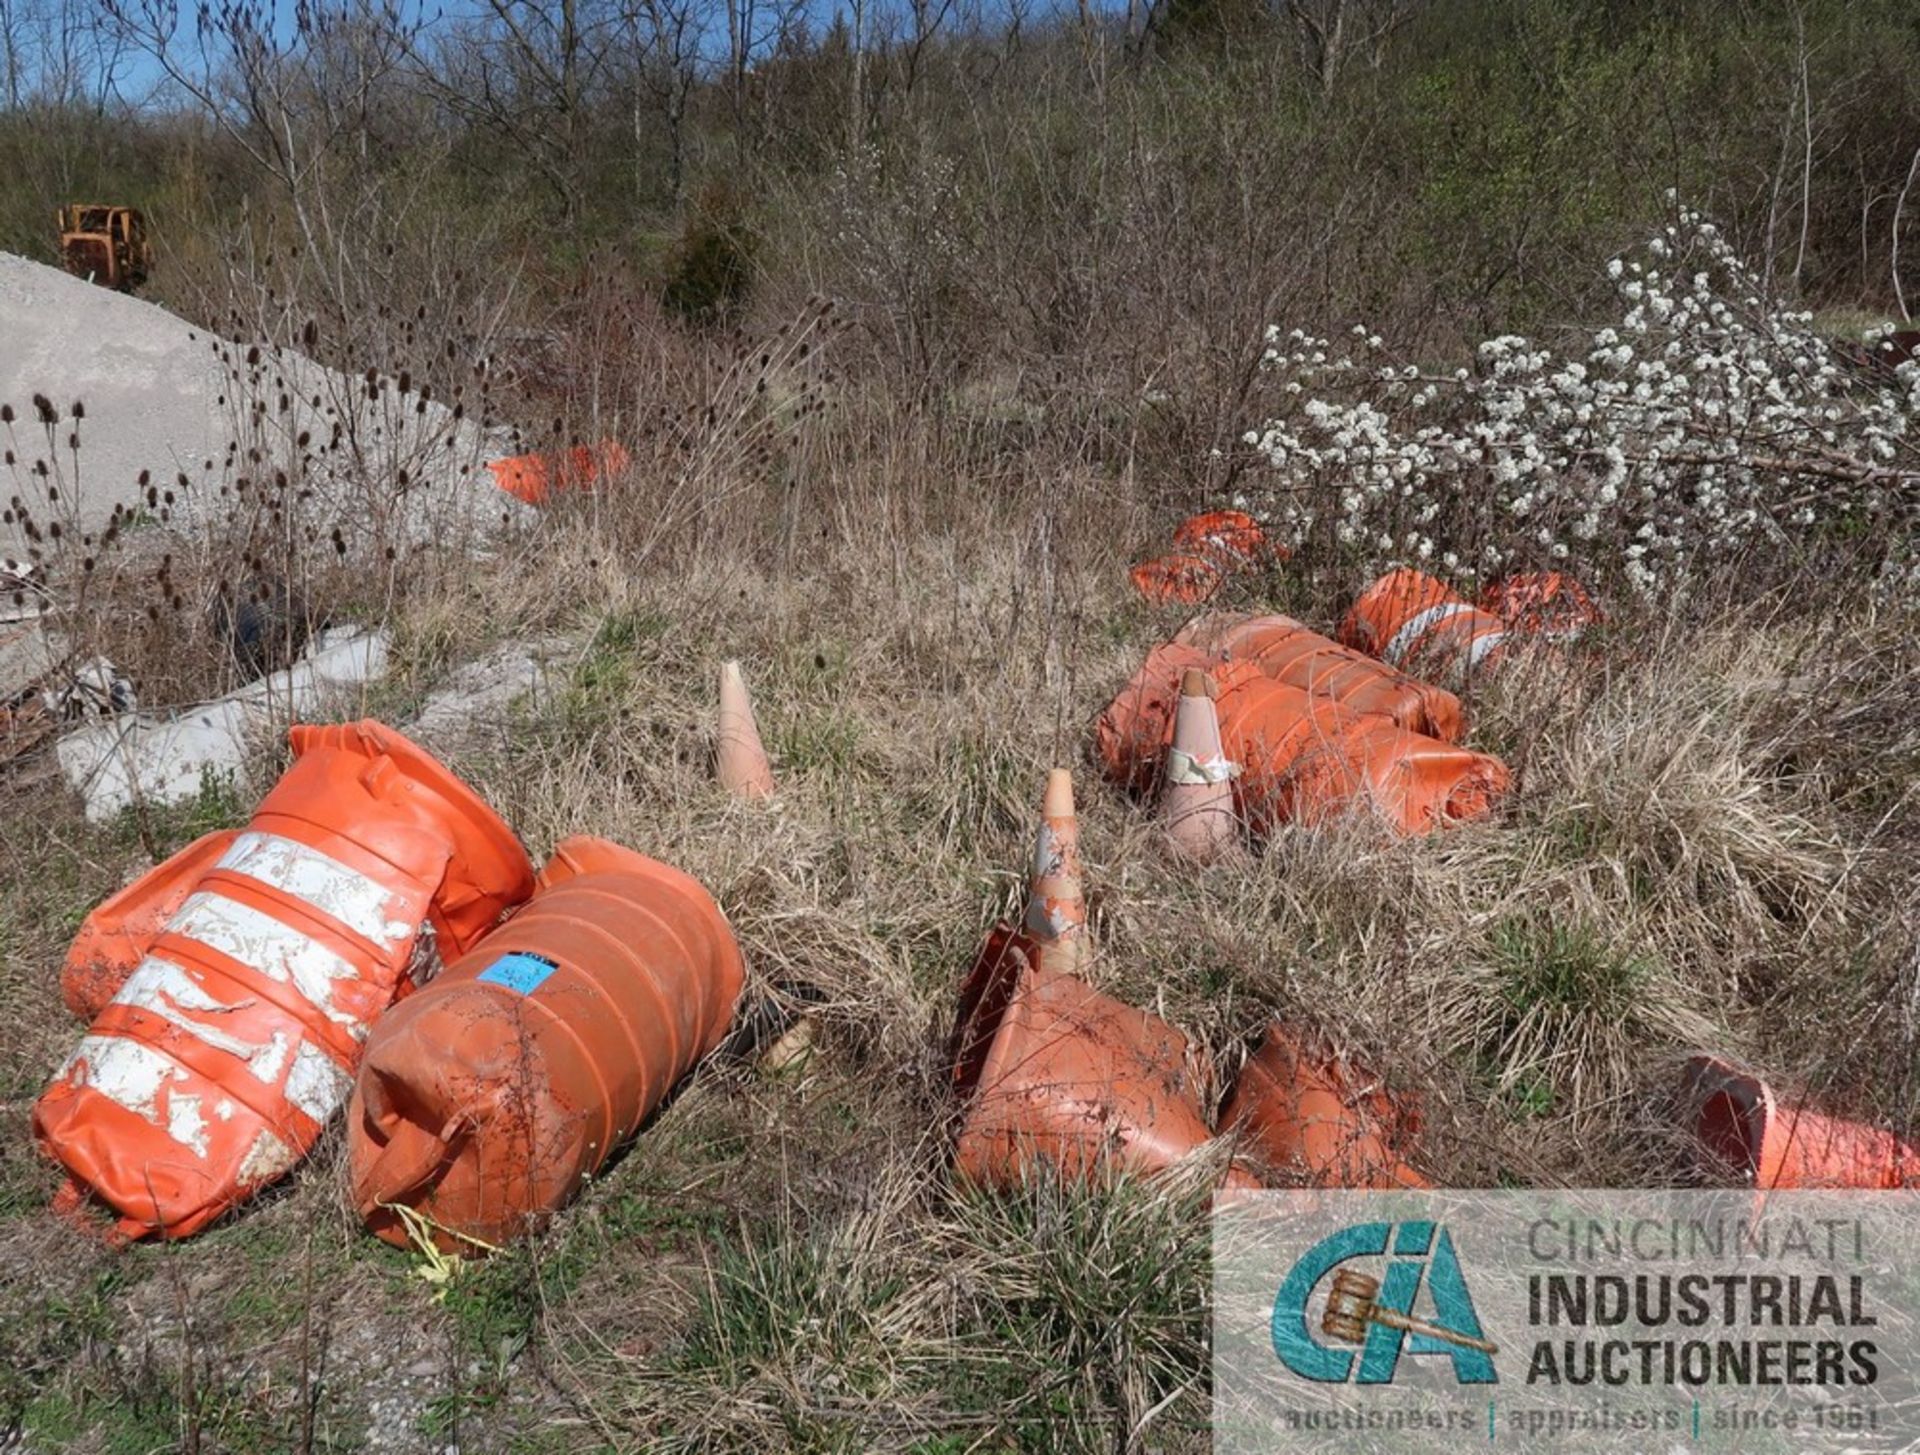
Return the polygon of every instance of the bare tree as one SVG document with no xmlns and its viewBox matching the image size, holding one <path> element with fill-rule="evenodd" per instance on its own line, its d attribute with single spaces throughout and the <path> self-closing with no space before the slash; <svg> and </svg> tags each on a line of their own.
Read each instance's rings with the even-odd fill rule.
<svg viewBox="0 0 1920 1455">
<path fill-rule="evenodd" d="M 181 93 L 201 109 L 271 183 L 292 216 L 311 275 L 338 317 L 353 317 L 362 305 L 357 264 L 388 204 L 380 177 L 363 169 L 353 176 L 357 185 L 341 188 L 333 162 L 370 156 L 381 91 L 394 79 L 423 22 L 406 18 L 396 0 L 341 0 L 331 5 L 304 3 L 294 11 L 291 27 L 281 27 L 277 11 L 257 0 L 228 0 L 218 8 L 202 5 L 190 26 L 184 22 L 180 0 L 102 0 L 122 40 L 143 50 Z"/>
<path fill-rule="evenodd" d="M 96 6 L 77 0 L 0 0 L 0 96 L 9 110 L 18 111 L 30 105 L 60 111 L 102 110 L 112 99 L 124 59 L 124 49 L 114 28 L 107 24 Z"/>
<path fill-rule="evenodd" d="M 1421 0 L 1283 0 L 1283 14 L 1296 30 L 1303 60 L 1325 93 L 1332 94 L 1344 69 L 1356 55 L 1377 69 L 1382 63 L 1389 42 L 1414 16 Z"/>
<path fill-rule="evenodd" d="M 1890 229 L 1890 265 L 1894 293 L 1903 321 L 1912 323 L 1912 315 L 1908 308 L 1902 283 L 1900 267 L 1900 245 L 1902 221 L 1906 202 L 1917 175 L 1920 175 L 1920 150 L 1916 150 L 1907 172 L 1905 181 L 1898 195 Z"/>
<path fill-rule="evenodd" d="M 673 203 L 679 203 L 684 196 L 687 165 L 687 119 L 690 102 L 701 76 L 701 60 L 708 43 L 711 15 L 700 0 L 630 0 L 620 20 L 624 38 L 634 58 L 631 112 L 635 148 L 636 196 L 645 190 L 638 171 L 642 164 L 647 112 L 657 115 L 664 130 L 668 156 L 668 192 Z"/>
<path fill-rule="evenodd" d="M 554 193 L 569 221 L 580 216 L 584 203 L 582 188 L 595 107 L 609 99 L 608 77 L 617 39 L 634 14 L 631 6 L 608 0 L 486 0 L 475 19 L 443 30 L 430 51 L 423 45 L 415 50 L 413 80 L 474 129 L 498 135 L 533 164 Z"/>
</svg>

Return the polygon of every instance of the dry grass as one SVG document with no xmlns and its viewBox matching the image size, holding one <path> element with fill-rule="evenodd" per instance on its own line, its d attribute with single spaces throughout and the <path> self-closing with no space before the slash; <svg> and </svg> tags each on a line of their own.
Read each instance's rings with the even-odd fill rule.
<svg viewBox="0 0 1920 1455">
<path fill-rule="evenodd" d="M 1174 620 L 1126 594 L 1122 553 L 1148 525 L 1107 481 L 1034 463 L 929 485 L 926 440 L 849 440 L 803 450 L 817 502 L 798 518 L 742 491 L 682 548 L 629 534 L 619 512 L 557 511 L 534 537 L 437 579 L 400 606 L 396 676 L 378 705 L 400 718 L 452 667 L 502 638 L 562 637 L 574 644 L 556 686 L 478 724 L 454 759 L 542 854 L 566 833 L 595 832 L 683 866 L 714 889 L 748 950 L 754 993 L 818 997 L 821 1050 L 794 1073 L 715 1063 L 695 1077 L 573 1208 L 531 1245 L 464 1274 L 442 1300 L 345 1218 L 331 1147 L 275 1196 L 187 1247 L 108 1256 L 52 1230 L 38 1209 L 52 1181 L 25 1150 L 27 1099 L 74 1032 L 57 1005 L 55 969 L 78 915 L 139 862 L 137 835 L 90 831 L 50 788 L 8 802 L 4 900 L 7 1098 L 3 1136 L 6 1396 L 31 1428 L 118 1449 L 202 1429 L 219 1448 L 644 1448 L 964 1451 L 1205 1447 L 1205 1167 L 1162 1186 L 957 1195 L 944 1176 L 945 1046 L 959 979 L 986 927 L 1016 904 L 1043 770 L 1077 766 L 1102 989 L 1168 1016 L 1232 1074 L 1245 1045 L 1275 1015 L 1307 1021 L 1423 1100 L 1422 1163 L 1457 1185 L 1659 1185 L 1696 1177 L 1665 1102 L 1675 1059 L 1698 1045 L 1728 1049 L 1842 1104 L 1912 1124 L 1914 739 L 1912 623 L 1862 614 L 1621 616 L 1561 666 L 1517 674 L 1477 700 L 1473 741 L 1512 758 L 1521 786 L 1494 818 L 1423 842 L 1387 842 L 1364 824 L 1279 833 L 1256 862 L 1195 876 L 1160 854 L 1149 810 L 1099 783 L 1083 760 L 1086 723 Z M 782 785 L 771 807 L 733 803 L 710 780 L 714 678 L 724 657 L 744 659 Z M 1339 602 L 1276 579 L 1244 590 L 1331 619 Z M 102 1413 L 113 1378 L 145 1392 L 134 1416 Z M 333 1349 L 311 1405 L 293 1394 L 323 1343 Z"/>
</svg>

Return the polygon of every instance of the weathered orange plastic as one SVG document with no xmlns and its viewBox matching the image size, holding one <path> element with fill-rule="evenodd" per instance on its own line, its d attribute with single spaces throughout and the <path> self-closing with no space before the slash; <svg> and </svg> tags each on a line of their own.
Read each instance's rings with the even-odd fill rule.
<svg viewBox="0 0 1920 1455">
<path fill-rule="evenodd" d="M 1221 664 L 1220 659 L 1195 647 L 1173 642 L 1154 647 L 1141 667 L 1096 719 L 1094 752 L 1107 778 L 1136 794 L 1156 792 L 1160 786 L 1166 748 L 1171 744 L 1180 686 L 1187 672 L 1197 670 L 1210 676 Z"/>
<path fill-rule="evenodd" d="M 1143 598 L 1155 604 L 1199 605 L 1210 599 L 1223 585 L 1229 573 L 1213 555 L 1190 552 L 1173 552 L 1149 559 L 1130 568 L 1130 578 L 1136 590 Z"/>
<path fill-rule="evenodd" d="M 487 462 L 498 488 L 529 505 L 542 505 L 557 493 L 591 488 L 603 475 L 619 474 L 632 462 L 628 451 L 616 441 L 606 439 L 597 446 L 578 446 L 550 455 L 534 453 Z"/>
<path fill-rule="evenodd" d="M 147 954 L 154 940 L 205 874 L 227 852 L 238 831 L 224 830 L 207 834 L 148 871 L 96 907 L 85 919 L 68 952 L 61 976 L 62 999 L 72 1014 L 89 1023 L 116 995 Z"/>
<path fill-rule="evenodd" d="M 1200 1103 L 1193 1050 L 1182 1033 L 1159 1018 L 1099 994 L 1078 977 L 1042 968 L 1036 942 L 1010 925 L 995 927 L 963 988 L 954 1044 L 953 1085 L 964 1106 L 953 1159 L 957 1177 L 983 1185 L 1011 1186 L 1044 1167 L 1071 1178 L 1090 1178 L 1105 1164 L 1146 1173 L 1167 1170 L 1211 1138 Z M 1235 1167 L 1225 1177 L 1228 1187 L 1258 1186 L 1252 1176 Z"/>
<path fill-rule="evenodd" d="M 1692 1057 L 1684 1073 L 1695 1114 L 1694 1132 L 1701 1145 L 1719 1160 L 1741 1169 L 1755 1187 L 1763 1190 L 1824 1189 L 1898 1190 L 1920 1185 L 1920 1150 L 1885 1130 L 1812 1112 L 1796 1105 L 1780 1103 L 1765 1081 L 1713 1056 Z"/>
<path fill-rule="evenodd" d="M 1492 582 L 1483 590 L 1479 604 L 1483 610 L 1499 615 L 1516 631 L 1557 640 L 1571 640 L 1602 619 L 1599 610 L 1588 593 L 1572 576 L 1559 572 L 1517 573 Z"/>
<path fill-rule="evenodd" d="M 1368 809 L 1403 834 L 1425 833 L 1446 823 L 1484 816 L 1511 781 L 1500 760 L 1403 729 L 1387 718 L 1358 712 L 1267 676 L 1251 662 L 1212 662 L 1196 649 L 1175 643 L 1155 648 L 1145 664 L 1102 713 L 1095 730 L 1096 751 L 1111 778 L 1136 789 L 1151 786 L 1171 737 L 1180 679 L 1188 666 L 1212 666 L 1223 751 L 1242 767 L 1234 785 L 1241 818 L 1258 834 L 1278 822 L 1316 823 L 1358 809 Z"/>
<path fill-rule="evenodd" d="M 1084 967 L 1091 955 L 1079 842 L 1078 821 L 1070 770 L 1055 768 L 1048 773 L 1029 877 L 1029 891 L 1022 926 L 1042 964 L 1051 970 L 1073 973 Z"/>
<path fill-rule="evenodd" d="M 1341 643 L 1424 675 L 1471 675 L 1496 669 L 1508 644 L 1508 625 L 1501 617 L 1472 605 L 1439 580 L 1416 570 L 1401 568 L 1379 578 L 1353 603 L 1338 632 Z"/>
<path fill-rule="evenodd" d="M 1252 567 L 1273 552 L 1263 530 L 1252 517 L 1235 509 L 1201 513 L 1183 521 L 1173 534 L 1174 551 L 1135 565 L 1129 575 L 1138 593 L 1155 604 L 1199 604 L 1211 598 L 1231 574 Z"/>
<path fill-rule="evenodd" d="M 1185 519 L 1173 532 L 1173 543 L 1177 548 L 1212 553 L 1251 564 L 1269 552 L 1269 543 L 1264 531 L 1253 517 L 1241 511 L 1228 509 L 1204 512 Z"/>
<path fill-rule="evenodd" d="M 1283 1025 L 1275 1024 L 1245 1065 L 1219 1117 L 1223 1132 L 1236 1129 L 1277 1175 L 1275 1184 L 1357 1188 L 1426 1188 L 1433 1184 L 1402 1161 L 1395 1144 L 1416 1129 L 1417 1117 L 1397 1105 L 1384 1088 L 1362 1076 L 1338 1058 L 1314 1054 Z"/>
<path fill-rule="evenodd" d="M 1284 615 L 1239 615 L 1211 614 L 1194 619 L 1174 639 L 1230 661 L 1250 661 L 1276 680 L 1337 701 L 1358 712 L 1381 714 L 1403 727 L 1451 743 L 1462 740 L 1465 718 L 1458 698 L 1441 687 L 1416 679 L 1370 656 L 1339 644 Z"/>
<path fill-rule="evenodd" d="M 740 664 L 732 659 L 722 664 L 719 693 L 719 713 L 716 773 L 723 786 L 735 796 L 755 801 L 773 796 L 775 782 Z"/>
<path fill-rule="evenodd" d="M 561 843 L 526 907 L 374 1027 L 347 1116 L 353 1199 L 372 1232 L 405 1246 L 408 1228 L 391 1205 L 404 1205 L 424 1216 L 442 1250 L 458 1251 L 507 1242 L 568 1202 L 727 1031 L 745 982 L 741 951 L 722 912 L 701 884 L 682 872 L 605 841 L 577 837 Z"/>
<path fill-rule="evenodd" d="M 368 1027 L 386 1008 L 410 970 L 426 922 L 454 954 L 532 891 L 532 868 L 510 830 L 455 776 L 396 732 L 368 723 L 292 729 L 294 761 L 231 844 L 200 876 L 36 1104 L 33 1125 L 43 1147 L 66 1166 L 72 1179 L 118 1210 L 124 1235 L 188 1236 L 294 1166 L 346 1096 Z"/>
</svg>

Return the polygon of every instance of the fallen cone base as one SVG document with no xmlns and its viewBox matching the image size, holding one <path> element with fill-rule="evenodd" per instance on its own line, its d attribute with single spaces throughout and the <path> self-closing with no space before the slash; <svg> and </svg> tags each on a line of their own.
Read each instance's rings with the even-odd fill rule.
<svg viewBox="0 0 1920 1455">
<path fill-rule="evenodd" d="M 1245 1065 L 1220 1115 L 1222 1129 L 1242 1133 L 1257 1153 L 1279 1173 L 1301 1176 L 1312 1186 L 1368 1188 L 1425 1188 L 1430 1181 L 1403 1163 L 1395 1147 L 1417 1124 L 1417 1118 L 1379 1087 L 1363 1087 L 1339 1059 L 1314 1053 L 1285 1026 L 1275 1023 Z"/>
<path fill-rule="evenodd" d="M 1686 1065 L 1685 1087 L 1693 1102 L 1695 1140 L 1719 1163 L 1739 1169 L 1747 1182 L 1762 1190 L 1818 1189 L 1823 1188 L 1897 1190 L 1920 1183 L 1920 1151 L 1888 1130 L 1781 1103 L 1767 1082 L 1713 1056 L 1697 1056 Z"/>
<path fill-rule="evenodd" d="M 964 1180 L 1000 1186 L 1016 1185 L 1039 1160 L 1070 1177 L 1086 1177 L 1108 1162 L 1147 1172 L 1169 1168 L 1211 1139 L 1186 1065 L 1192 1052 L 1186 1038 L 1163 1020 L 1095 992 L 1078 978 L 1042 967 L 1035 942 L 1010 926 L 996 926 L 963 988 L 955 1039 L 954 1085 L 964 1104 L 954 1152 L 954 1172 Z"/>
</svg>

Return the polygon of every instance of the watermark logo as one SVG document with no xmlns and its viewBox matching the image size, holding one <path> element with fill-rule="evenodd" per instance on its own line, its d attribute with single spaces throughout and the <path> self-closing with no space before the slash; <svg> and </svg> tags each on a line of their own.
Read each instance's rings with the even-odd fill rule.
<svg viewBox="0 0 1920 1455">
<path fill-rule="evenodd" d="M 1270 1342 L 1279 1361 L 1298 1377 L 1319 1383 L 1377 1385 L 1392 1383 L 1403 1355 L 1450 1359 L 1455 1381 L 1473 1386 L 1498 1383 L 1493 1358 L 1498 1348 L 1486 1338 L 1449 1230 L 1428 1219 L 1355 1223 L 1317 1242 L 1293 1263 L 1274 1298 Z M 1309 1319 L 1309 1306 L 1323 1283 L 1328 1284 L 1320 1319 Z M 1423 1291 L 1436 1312 L 1432 1319 L 1416 1316 L 1414 1309 Z M 1377 1269 L 1382 1258 L 1388 1260 L 1378 1273 L 1344 1265 L 1367 1259 Z"/>
<path fill-rule="evenodd" d="M 1580 1455 L 1600 1451 L 1652 1455 L 1744 1455 L 1759 1449 L 1823 1454 L 1920 1447 L 1920 1193 L 1764 1192 L 1736 1190 L 1295 1190 L 1221 1196 L 1213 1220 L 1213 1447 L 1217 1455 L 1353 1455 L 1458 1455 L 1464 1443 L 1503 1455 Z"/>
</svg>

